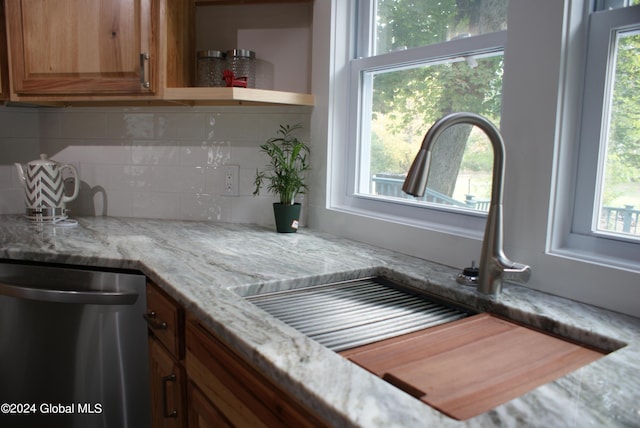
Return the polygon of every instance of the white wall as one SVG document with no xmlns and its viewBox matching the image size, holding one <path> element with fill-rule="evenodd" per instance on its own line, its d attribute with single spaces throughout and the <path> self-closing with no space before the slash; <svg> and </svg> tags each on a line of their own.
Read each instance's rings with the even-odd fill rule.
<svg viewBox="0 0 640 428">
<path fill-rule="evenodd" d="M 54 108 L 24 109 L 5 107 L 0 110 L 0 213 L 23 213 L 24 204 L 13 162 L 23 163 L 37 158 L 39 153 L 45 153 L 57 161 L 76 165 L 82 184 L 79 199 L 68 204 L 72 215 L 104 215 L 269 224 L 273 223 L 271 204 L 273 197 L 265 192 L 259 198 L 252 195 L 256 168 L 263 168 L 268 161 L 257 146 L 276 134 L 280 124 L 303 124 L 302 140 L 308 141 L 310 109 L 294 107 L 102 108 Z M 239 165 L 239 196 L 228 196 L 224 187 L 227 165 Z"/>
</svg>

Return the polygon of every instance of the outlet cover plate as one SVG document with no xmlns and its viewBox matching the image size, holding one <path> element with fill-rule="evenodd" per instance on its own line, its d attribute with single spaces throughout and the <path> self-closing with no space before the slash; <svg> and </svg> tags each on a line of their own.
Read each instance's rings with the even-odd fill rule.
<svg viewBox="0 0 640 428">
<path fill-rule="evenodd" d="M 239 196 L 239 165 L 226 165 L 225 176 L 224 194 L 228 196 Z"/>
</svg>

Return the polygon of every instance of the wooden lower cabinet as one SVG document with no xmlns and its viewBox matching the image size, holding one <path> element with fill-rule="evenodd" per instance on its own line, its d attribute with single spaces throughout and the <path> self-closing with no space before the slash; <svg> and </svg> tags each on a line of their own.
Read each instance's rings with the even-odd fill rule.
<svg viewBox="0 0 640 428">
<path fill-rule="evenodd" d="M 149 324 L 149 355 L 151 380 L 152 424 L 153 428 L 181 428 L 236 427 L 240 428 L 281 427 L 322 427 L 327 425 L 300 403 L 273 383 L 228 347 L 194 316 L 185 311 L 183 307 L 150 280 L 147 286 L 147 302 L 148 310 L 146 317 Z"/>
<path fill-rule="evenodd" d="M 186 367 L 189 378 L 198 388 L 215 409 L 224 416 L 231 426 L 240 427 L 320 427 L 327 425 L 294 399 L 271 382 L 227 347 L 213 334 L 195 318 L 188 317 L 186 324 Z M 204 413 L 201 409 L 199 413 Z"/>
<path fill-rule="evenodd" d="M 150 362 L 152 423 L 153 428 L 179 428 L 186 427 L 186 405 L 185 376 L 184 369 L 159 342 L 155 337 L 149 337 L 149 358 Z"/>
<path fill-rule="evenodd" d="M 206 397 L 192 382 L 188 382 L 187 388 L 188 390 L 188 401 L 189 405 L 188 418 L 188 428 L 229 428 L 233 426 L 224 416 Z"/>
</svg>

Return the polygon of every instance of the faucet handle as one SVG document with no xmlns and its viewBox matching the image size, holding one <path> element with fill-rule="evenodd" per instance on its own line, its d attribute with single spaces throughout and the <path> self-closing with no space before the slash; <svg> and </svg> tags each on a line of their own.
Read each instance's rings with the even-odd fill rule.
<svg viewBox="0 0 640 428">
<path fill-rule="evenodd" d="M 516 281 L 522 283 L 528 282 L 531 276 L 531 270 L 530 266 L 514 262 L 511 262 L 511 266 L 504 267 L 503 272 L 503 279 L 506 280 Z"/>
</svg>

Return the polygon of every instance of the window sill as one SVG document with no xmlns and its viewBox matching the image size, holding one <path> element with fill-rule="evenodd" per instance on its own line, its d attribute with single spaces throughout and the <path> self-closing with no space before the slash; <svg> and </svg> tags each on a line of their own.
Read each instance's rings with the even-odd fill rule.
<svg viewBox="0 0 640 428">
<path fill-rule="evenodd" d="M 550 255 L 597 265 L 609 268 L 617 269 L 636 273 L 640 272 L 640 259 L 638 259 L 637 244 L 628 243 L 610 239 L 598 238 L 576 234 L 570 234 L 565 242 L 561 245 L 551 247 L 547 252 Z"/>
<path fill-rule="evenodd" d="M 405 207 L 389 202 L 388 201 L 384 210 L 378 210 L 368 209 L 361 206 L 357 207 L 350 205 L 345 205 L 335 204 L 328 207 L 330 211 L 352 215 L 380 221 L 391 224 L 411 227 L 433 232 L 481 241 L 484 234 L 484 224 L 487 222 L 485 217 L 474 218 L 469 216 L 465 224 L 445 224 L 431 220 L 427 217 L 435 210 L 424 207 Z M 404 215 L 405 211 L 413 211 L 412 216 Z M 397 205 L 395 211 L 393 205 Z M 408 210 L 405 208 L 412 208 Z"/>
</svg>

